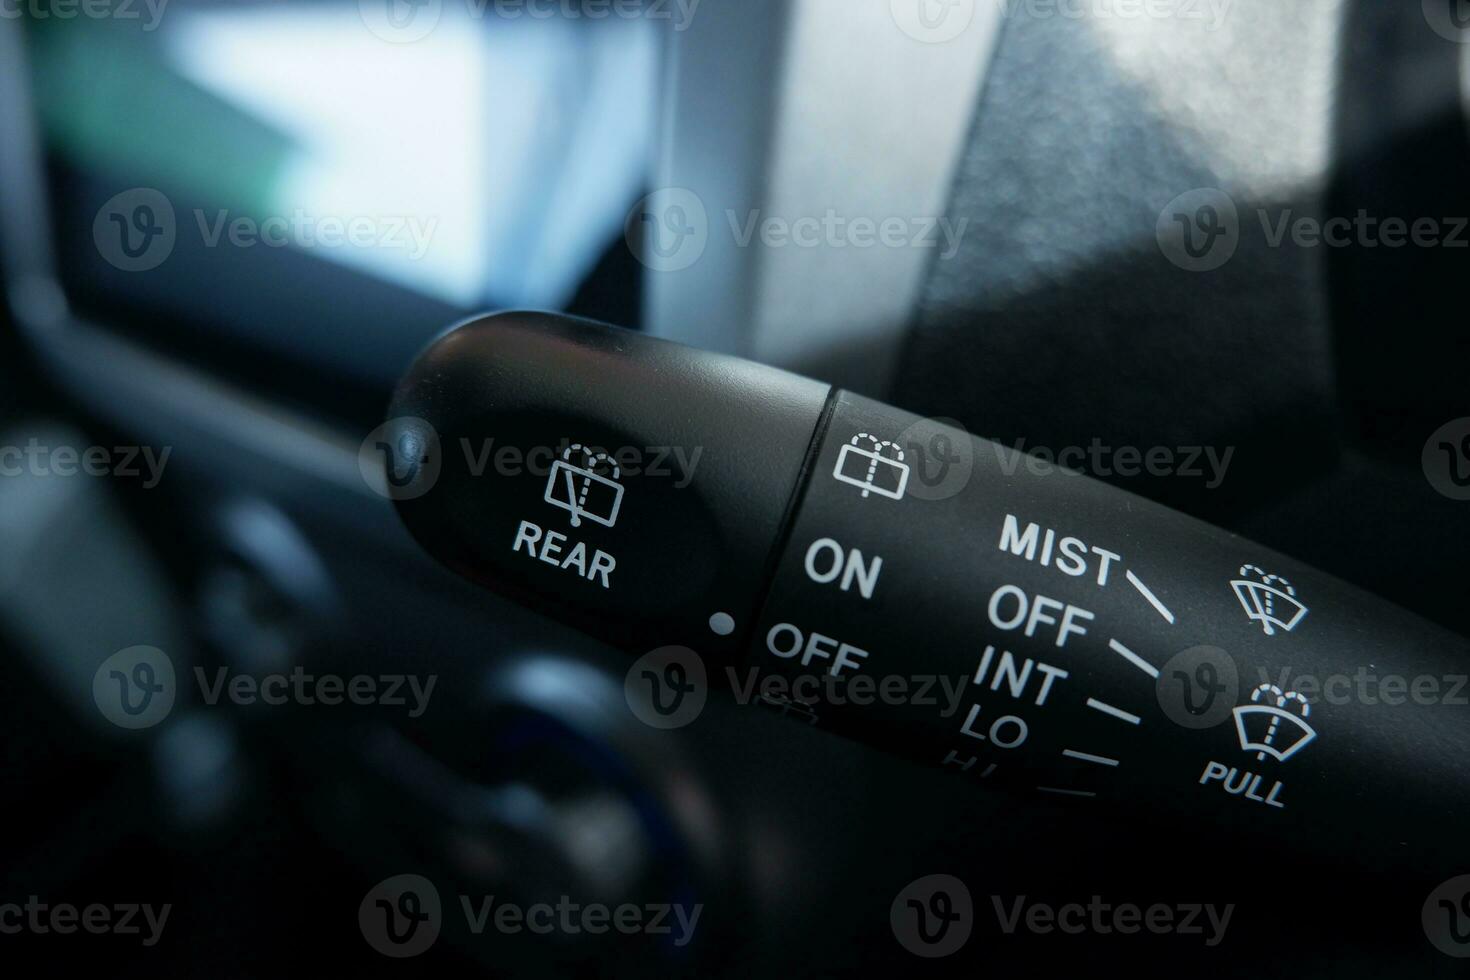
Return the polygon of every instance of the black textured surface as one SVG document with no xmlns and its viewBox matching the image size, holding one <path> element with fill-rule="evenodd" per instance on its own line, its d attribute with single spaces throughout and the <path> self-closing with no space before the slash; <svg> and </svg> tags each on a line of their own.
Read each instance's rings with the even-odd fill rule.
<svg viewBox="0 0 1470 980">
<path fill-rule="evenodd" d="M 958 420 L 977 434 L 1026 449 L 1104 446 L 1172 449 L 1199 445 L 1232 454 L 1226 478 L 1216 487 L 1175 473 L 1127 478 L 1085 467 L 1090 474 L 1255 538 L 1462 632 L 1463 544 L 1470 532 L 1464 507 L 1433 492 L 1420 465 L 1420 448 L 1437 427 L 1466 412 L 1463 372 L 1470 344 L 1458 295 L 1470 251 L 1456 248 L 1304 247 L 1269 236 L 1283 219 L 1323 221 L 1356 215 L 1446 222 L 1470 212 L 1460 171 L 1470 142 L 1458 97 L 1459 47 L 1429 30 L 1419 4 L 1268 4 L 1234 3 L 1218 32 L 1172 22 L 1142 22 L 1129 31 L 1099 19 L 1032 18 L 1023 7 L 1010 15 L 955 184 L 949 217 L 971 221 L 959 255 L 932 267 L 892 402 L 926 414 Z M 1189 272 L 1170 263 L 1157 240 L 1156 222 L 1169 201 L 1196 188 L 1221 188 L 1238 208 L 1239 246 L 1231 259 L 1213 272 Z"/>
<path fill-rule="evenodd" d="M 1336 21 L 1332 6 L 1241 4 L 1217 33 L 1177 22 L 1147 22 L 1133 31 L 1110 31 L 1104 21 L 1029 17 L 1021 7 L 1008 19 L 955 186 L 949 217 L 969 220 L 969 231 L 954 259 L 935 263 L 918 313 L 904 367 L 891 401 L 922 413 L 956 418 L 980 435 L 1054 450 L 1099 438 L 1113 446 L 1237 446 L 1233 479 L 1227 493 L 1199 494 L 1185 481 L 1155 481 L 1131 488 L 1218 517 L 1241 508 L 1241 495 L 1262 489 L 1248 474 L 1271 473 L 1278 483 L 1303 480 L 1332 459 L 1335 450 L 1333 381 L 1323 253 L 1269 246 L 1255 211 L 1320 214 L 1324 158 L 1313 136 L 1325 127 L 1318 91 L 1332 80 L 1331 52 L 1310 41 Z M 1234 257 L 1215 272 L 1189 272 L 1170 264 L 1156 240 L 1156 222 L 1169 201 L 1195 188 L 1220 188 L 1240 209 L 1240 245 Z M 1281 100 L 1282 86 L 1299 86 L 1300 98 Z"/>
</svg>

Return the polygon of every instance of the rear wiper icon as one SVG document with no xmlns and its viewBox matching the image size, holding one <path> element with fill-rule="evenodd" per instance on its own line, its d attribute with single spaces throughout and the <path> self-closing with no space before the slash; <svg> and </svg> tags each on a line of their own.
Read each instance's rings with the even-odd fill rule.
<svg viewBox="0 0 1470 980">
<path fill-rule="evenodd" d="M 616 525 L 623 497 L 624 487 L 620 482 L 621 470 L 608 454 L 574 443 L 564 451 L 562 458 L 554 463 L 549 475 L 544 495 L 544 501 L 570 513 L 572 527 L 579 527 L 584 519 L 610 528 Z M 581 453 L 581 466 L 573 462 L 574 453 Z"/>
</svg>

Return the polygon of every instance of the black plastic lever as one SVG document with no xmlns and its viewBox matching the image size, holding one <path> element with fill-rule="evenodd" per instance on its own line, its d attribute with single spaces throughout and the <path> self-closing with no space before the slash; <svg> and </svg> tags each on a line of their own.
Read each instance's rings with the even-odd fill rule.
<svg viewBox="0 0 1470 980">
<path fill-rule="evenodd" d="M 537 314 L 504 314 L 465 324 L 431 345 L 401 384 L 390 413 L 408 464 L 389 471 L 403 520 L 427 550 L 467 578 L 521 599 L 633 652 L 687 645 L 738 694 L 778 706 L 811 726 L 850 735 L 975 782 L 1031 795 L 1228 828 L 1239 842 L 1300 849 L 1377 867 L 1466 858 L 1462 828 L 1470 795 L 1470 713 L 1465 706 L 1466 642 L 1323 574 L 1232 535 L 1075 473 L 1032 466 L 1016 453 L 906 412 L 773 369 L 588 322 Z"/>
</svg>

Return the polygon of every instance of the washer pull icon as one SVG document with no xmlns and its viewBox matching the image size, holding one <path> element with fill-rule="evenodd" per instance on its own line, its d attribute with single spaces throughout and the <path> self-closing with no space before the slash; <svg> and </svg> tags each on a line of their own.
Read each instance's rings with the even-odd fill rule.
<svg viewBox="0 0 1470 980">
<path fill-rule="evenodd" d="M 1305 697 L 1294 691 L 1283 691 L 1277 686 L 1267 683 L 1257 687 L 1251 694 L 1252 705 L 1233 708 L 1237 734 L 1243 751 L 1256 751 L 1258 760 L 1263 760 L 1268 754 L 1280 762 L 1286 761 L 1316 738 L 1316 731 L 1305 719 L 1310 716 L 1310 706 Z M 1260 704 L 1263 695 L 1269 695 L 1274 704 Z M 1296 712 L 1286 707 L 1293 702 L 1298 706 Z"/>
<path fill-rule="evenodd" d="M 570 513 L 572 527 L 581 526 L 583 519 L 611 528 L 615 526 L 623 499 L 624 487 L 620 482 L 621 470 L 608 454 L 574 443 L 564 451 L 561 459 L 554 462 L 549 475 L 544 495 L 544 501 Z M 573 463 L 575 453 L 581 454 L 581 465 Z"/>
<path fill-rule="evenodd" d="M 875 493 L 894 500 L 902 500 L 910 477 L 910 467 L 904 462 L 905 454 L 897 444 L 862 432 L 841 448 L 833 473 L 836 480 L 862 489 L 862 497 L 866 498 Z M 864 441 L 872 447 L 864 447 Z"/>
</svg>

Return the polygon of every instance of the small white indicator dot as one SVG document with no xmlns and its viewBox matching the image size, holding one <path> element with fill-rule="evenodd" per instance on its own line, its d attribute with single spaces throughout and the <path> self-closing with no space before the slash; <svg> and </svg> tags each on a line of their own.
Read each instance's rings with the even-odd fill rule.
<svg viewBox="0 0 1470 980">
<path fill-rule="evenodd" d="M 735 621 L 730 615 L 724 612 L 717 612 L 710 617 L 709 622 L 710 629 L 716 634 L 722 636 L 729 636 L 735 630 Z"/>
</svg>

